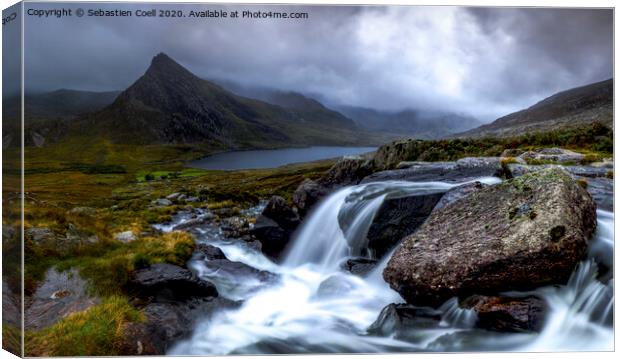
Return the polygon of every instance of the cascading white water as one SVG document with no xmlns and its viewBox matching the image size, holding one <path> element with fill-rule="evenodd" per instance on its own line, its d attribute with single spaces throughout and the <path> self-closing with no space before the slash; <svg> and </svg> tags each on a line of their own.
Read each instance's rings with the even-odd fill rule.
<svg viewBox="0 0 620 359">
<path fill-rule="evenodd" d="M 368 227 L 384 199 L 421 193 L 443 192 L 456 185 L 438 182 L 422 183 L 400 182 L 384 182 L 367 184 L 345 188 L 329 196 L 310 214 L 294 240 L 284 263 L 280 265 L 271 262 L 259 252 L 239 243 L 222 241 L 211 234 L 201 235 L 200 240 L 221 248 L 229 259 L 278 274 L 279 281 L 267 284 L 258 291 L 241 291 L 243 305 L 238 309 L 222 311 L 198 324 L 190 338 L 177 344 L 169 353 L 174 355 L 243 354 L 349 352 L 365 353 L 411 351 L 496 350 L 528 351 L 533 350 L 607 349 L 613 345 L 613 331 L 610 321 L 613 311 L 613 279 L 604 285 L 596 277 L 597 264 L 591 260 L 584 261 L 577 269 L 568 285 L 541 288 L 534 292 L 546 300 L 551 310 L 541 334 L 491 334 L 470 329 L 473 319 L 471 311 L 459 309 L 454 299 L 443 305 L 442 326 L 432 329 L 416 328 L 416 340 L 403 341 L 389 337 L 368 336 L 365 331 L 387 304 L 403 301 L 383 280 L 381 274 L 391 254 L 380 260 L 376 268 L 363 279 L 340 270 L 340 262 L 350 255 L 357 255 L 364 243 Z M 613 252 L 613 213 L 598 211 L 598 228 L 588 256 L 608 261 L 605 265 L 611 267 L 611 258 L 604 255 Z M 495 178 L 480 179 L 489 185 L 500 181 Z M 218 284 L 217 273 L 207 278 Z M 245 285 L 240 278 L 239 286 Z"/>
</svg>

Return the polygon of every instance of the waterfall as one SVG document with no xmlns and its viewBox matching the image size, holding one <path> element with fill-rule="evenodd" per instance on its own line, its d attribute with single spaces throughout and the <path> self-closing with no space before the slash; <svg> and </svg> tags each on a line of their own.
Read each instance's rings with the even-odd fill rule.
<svg viewBox="0 0 620 359">
<path fill-rule="evenodd" d="M 337 269 L 342 259 L 352 256 L 359 256 L 366 244 L 366 236 L 376 214 L 386 198 L 396 198 L 408 196 L 444 192 L 458 185 L 441 182 L 421 182 L 387 181 L 348 187 L 341 189 L 324 200 L 313 210 L 296 235 L 288 252 L 284 264 L 289 267 L 295 267 L 310 263 L 316 264 L 322 272 L 328 272 Z M 489 184 L 495 181 L 490 178 L 481 179 Z"/>
<path fill-rule="evenodd" d="M 244 301 L 240 308 L 219 311 L 212 317 L 199 321 L 190 338 L 177 343 L 167 354 L 180 355 L 275 354 L 294 353 L 384 353 L 388 352 L 509 350 L 515 351 L 584 350 L 607 350 L 613 348 L 613 280 L 599 272 L 599 265 L 613 268 L 613 213 L 598 210 L 598 228 L 588 252 L 588 258 L 577 267 L 567 285 L 544 287 L 522 295 L 538 295 L 546 301 L 550 310 L 540 334 L 482 332 L 471 328 L 476 318 L 472 311 L 459 308 L 455 298 L 448 301 L 438 310 L 442 313 L 440 326 L 436 328 L 414 328 L 415 340 L 402 340 L 393 335 L 382 337 L 369 336 L 366 331 L 387 304 L 403 302 L 402 298 L 383 281 L 381 274 L 393 252 L 380 259 L 375 269 L 364 278 L 343 271 L 339 264 L 347 257 L 360 254 L 365 245 L 368 228 L 384 200 L 417 194 L 444 192 L 457 185 L 438 182 L 415 183 L 407 182 L 382 182 L 348 187 L 331 194 L 315 207 L 293 239 L 284 261 L 281 265 L 271 262 L 259 252 L 241 243 L 226 241 L 214 235 L 217 231 L 205 231 L 198 240 L 221 248 L 228 258 L 278 274 L 279 279 L 256 290 L 242 279 L 220 278 L 218 273 L 206 273 L 210 281 L 252 291 L 241 291 Z M 477 179 L 488 184 L 499 183 L 497 178 Z M 239 291 L 232 293 L 224 291 L 219 295 L 239 295 Z"/>
</svg>

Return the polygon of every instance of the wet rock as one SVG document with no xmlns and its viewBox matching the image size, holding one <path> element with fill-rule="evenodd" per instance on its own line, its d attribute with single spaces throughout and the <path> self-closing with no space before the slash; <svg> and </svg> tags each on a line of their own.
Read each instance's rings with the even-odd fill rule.
<svg viewBox="0 0 620 359">
<path fill-rule="evenodd" d="M 279 196 L 273 196 L 269 201 L 266 206 L 261 215 L 268 217 L 278 223 L 282 228 L 294 230 L 300 223 L 300 219 L 296 211 L 294 211 L 292 207 L 288 205 L 285 199 Z"/>
<path fill-rule="evenodd" d="M 415 166 L 453 166 L 455 162 L 435 161 L 437 162 L 417 161 L 404 161 L 396 165 L 395 169 L 404 169 L 411 168 Z"/>
<path fill-rule="evenodd" d="M 380 336 L 388 336 L 395 335 L 399 338 L 407 337 L 408 332 L 422 329 L 435 328 L 439 326 L 441 321 L 441 312 L 435 309 L 427 307 L 417 307 L 406 304 L 396 304 L 392 303 L 382 309 L 377 319 L 367 330 L 368 334 Z"/>
<path fill-rule="evenodd" d="M 247 246 L 250 248 L 260 252 L 262 251 L 262 243 L 259 241 L 252 238 L 250 239 L 245 240 Z"/>
<path fill-rule="evenodd" d="M 614 211 L 613 204 L 614 198 L 613 194 L 614 186 L 613 179 L 603 178 L 587 178 L 587 190 L 591 195 L 596 203 L 598 208 L 604 210 L 612 212 Z"/>
<path fill-rule="evenodd" d="M 215 260 L 210 260 L 205 263 L 205 267 L 210 270 L 218 273 L 219 276 L 227 276 L 237 278 L 254 278 L 262 282 L 272 281 L 278 277 L 274 274 L 267 271 L 263 271 L 252 267 L 240 262 L 231 261 L 226 259 L 213 259 Z"/>
<path fill-rule="evenodd" d="M 233 217 L 224 218 L 221 222 L 221 228 L 227 237 L 234 238 L 238 238 L 249 233 L 250 225 L 247 219 L 242 217 L 235 216 Z"/>
<path fill-rule="evenodd" d="M 365 156 L 345 156 L 330 168 L 325 175 L 318 180 L 319 184 L 327 188 L 333 189 L 345 186 L 358 184 L 363 178 L 369 175 L 373 172 L 374 168 L 372 161 Z"/>
<path fill-rule="evenodd" d="M 226 259 L 225 255 L 220 248 L 204 243 L 197 244 L 197 246 L 195 251 L 199 257 L 199 258 L 204 259 L 211 260 L 222 259 Z"/>
<path fill-rule="evenodd" d="M 505 176 L 499 157 L 472 157 L 461 159 L 455 162 L 436 162 L 412 165 L 413 166 L 403 169 L 382 171 L 374 173 L 364 178 L 360 183 L 365 183 L 396 180 L 421 182 L 430 181 L 457 182 L 462 182 L 486 176 L 494 176 L 501 177 Z"/>
<path fill-rule="evenodd" d="M 391 199 L 387 199 L 383 202 L 374 218 L 367 235 L 368 242 L 367 246 L 376 258 L 381 258 L 392 250 L 403 238 L 412 233 L 426 220 L 439 200 L 443 197 L 443 193 L 432 193 Z"/>
<path fill-rule="evenodd" d="M 477 315 L 476 327 L 483 329 L 505 332 L 538 332 L 543 328 L 546 306 L 544 300 L 534 296 L 530 296 L 522 298 L 515 298 L 499 296 L 474 296 L 469 298 L 464 302 L 463 306 L 473 309 Z"/>
<path fill-rule="evenodd" d="M 173 230 L 189 230 L 201 226 L 216 217 L 212 213 L 208 213 L 198 217 L 190 219 L 179 224 L 174 227 Z"/>
<path fill-rule="evenodd" d="M 566 166 L 565 169 L 573 175 L 582 177 L 595 178 L 604 178 L 608 176 L 609 169 L 603 167 L 583 166 Z"/>
<path fill-rule="evenodd" d="M 544 148 L 538 150 L 532 151 L 528 151 L 519 156 L 521 158 L 527 162 L 536 161 L 546 161 L 558 163 L 565 163 L 574 162 L 578 163 L 584 158 L 583 154 L 578 153 L 568 150 L 560 148 Z"/>
<path fill-rule="evenodd" d="M 138 270 L 133 272 L 133 277 L 128 284 L 128 291 L 144 298 L 151 297 L 160 302 L 185 300 L 190 298 L 201 297 L 217 297 L 218 293 L 214 285 L 211 283 L 195 277 L 192 272 L 188 270 L 175 265 L 164 263 L 157 263 L 147 268 Z"/>
<path fill-rule="evenodd" d="M 451 189 L 446 192 L 437 203 L 434 208 L 433 211 L 439 210 L 447 205 L 467 196 L 474 192 L 483 188 L 488 186 L 487 185 L 477 181 L 476 182 L 468 183 Z"/>
<path fill-rule="evenodd" d="M 177 341 L 188 337 L 199 319 L 208 318 L 219 311 L 227 309 L 239 308 L 240 303 L 217 297 L 219 298 L 195 298 L 181 302 L 169 303 L 154 302 L 147 305 L 142 310 L 146 318 L 145 322 L 128 324 L 124 330 L 124 340 L 119 346 L 119 354 L 124 356 L 131 355 L 164 355 Z"/>
<path fill-rule="evenodd" d="M 250 231 L 259 242 L 260 240 L 263 252 L 273 259 L 278 259 L 288 244 L 293 233 L 300 223 L 300 219 L 298 215 L 286 202 L 282 197 L 277 196 L 273 196 L 267 204 L 261 215 L 259 215 L 253 227 Z"/>
<path fill-rule="evenodd" d="M 190 203 L 194 202 L 198 202 L 200 200 L 199 197 L 191 196 L 193 197 L 187 197 L 185 200 L 185 201 Z"/>
<path fill-rule="evenodd" d="M 131 231 L 126 231 L 115 234 L 114 239 L 123 243 L 128 243 L 133 241 L 137 239 L 137 236 Z"/>
<path fill-rule="evenodd" d="M 295 191 L 292 199 L 293 203 L 298 210 L 299 215 L 303 217 L 308 213 L 310 209 L 329 193 L 329 190 L 325 187 L 310 179 L 305 179 L 299 186 Z"/>
<path fill-rule="evenodd" d="M 38 330 L 52 325 L 71 313 L 83 311 L 95 305 L 100 303 L 100 298 L 93 297 L 88 294 L 86 281 L 81 278 L 78 271 L 74 269 L 62 272 L 58 271 L 54 268 L 50 268 L 45 274 L 45 278 L 30 297 L 26 301 L 24 321 L 26 330 Z"/>
<path fill-rule="evenodd" d="M 353 258 L 348 260 L 342 264 L 342 268 L 352 274 L 360 276 L 364 276 L 370 272 L 376 267 L 377 261 L 372 259 L 362 258 Z"/>
<path fill-rule="evenodd" d="M 317 297 L 325 298 L 330 297 L 338 297 L 349 293 L 356 288 L 356 284 L 352 282 L 352 277 L 341 274 L 334 274 L 329 277 L 320 283 L 316 293 Z"/>
<path fill-rule="evenodd" d="M 567 172 L 558 168 L 552 168 L 524 176 L 482 189 L 431 214 L 427 221 L 412 235 L 406 238 L 392 257 L 383 273 L 384 279 L 411 304 L 437 306 L 454 296 L 464 297 L 473 294 L 490 294 L 504 291 L 525 290 L 548 284 L 565 283 L 578 262 L 582 259 L 596 227 L 596 206 L 587 191 L 577 185 Z"/>
<path fill-rule="evenodd" d="M 286 247 L 290 240 L 293 231 L 283 229 L 274 221 L 264 216 L 259 216 L 250 232 L 254 235 L 257 240 L 260 241 L 262 250 L 264 254 L 273 259 L 278 259 Z"/>
</svg>

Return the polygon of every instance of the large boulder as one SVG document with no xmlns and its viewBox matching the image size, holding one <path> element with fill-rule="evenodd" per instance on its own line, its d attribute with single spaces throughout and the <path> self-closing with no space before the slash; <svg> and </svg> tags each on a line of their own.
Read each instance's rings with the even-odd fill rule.
<svg viewBox="0 0 620 359">
<path fill-rule="evenodd" d="M 546 308 L 546 303 L 540 298 L 534 296 L 530 296 L 521 298 L 516 298 L 501 296 L 474 296 L 469 298 L 465 301 L 464 306 L 473 309 L 477 315 L 476 327 L 484 329 L 505 332 L 539 332 L 543 327 Z"/>
<path fill-rule="evenodd" d="M 250 233 L 261 243 L 261 249 L 264 254 L 273 259 L 278 259 L 288 244 L 292 235 L 292 231 L 283 229 L 273 220 L 265 216 L 260 215 L 257 219 Z"/>
<path fill-rule="evenodd" d="M 331 167 L 322 177 L 315 181 L 307 179 L 302 182 L 293 194 L 293 203 L 297 209 L 300 216 L 303 217 L 309 213 L 310 209 L 328 194 L 336 189 L 346 186 L 359 184 L 362 179 L 374 172 L 374 164 L 372 159 L 368 156 L 360 155 L 362 156 L 348 156 L 344 157 Z"/>
<path fill-rule="evenodd" d="M 162 302 L 174 301 L 181 301 L 198 297 L 218 297 L 216 287 L 211 283 L 203 280 L 194 276 L 192 272 L 187 269 L 175 265 L 164 263 L 157 263 L 146 268 L 138 270 L 133 273 L 133 277 L 128 284 L 128 291 L 140 297 L 147 298 Z"/>
<path fill-rule="evenodd" d="M 330 168 L 325 175 L 321 177 L 318 181 L 319 184 L 325 187 L 333 189 L 349 185 L 356 185 L 365 177 L 371 174 L 374 170 L 372 161 L 364 156 L 345 156 Z"/>
<path fill-rule="evenodd" d="M 294 230 L 300 223 L 300 219 L 297 213 L 293 209 L 286 201 L 285 199 L 279 196 L 273 196 L 267 204 L 265 208 L 261 214 L 275 221 L 279 225 L 283 228 L 288 229 Z"/>
<path fill-rule="evenodd" d="M 374 254 L 376 258 L 381 258 L 388 253 L 405 237 L 413 233 L 425 221 L 444 194 L 442 193 L 431 193 L 390 199 L 386 199 L 380 207 L 368 231 L 367 237 L 368 241 L 368 249 Z"/>
<path fill-rule="evenodd" d="M 473 294 L 492 294 L 503 291 L 526 290 L 543 285 L 566 282 L 578 261 L 582 259 L 596 227 L 596 206 L 588 192 L 574 182 L 567 172 L 559 168 L 550 168 L 479 190 L 432 213 L 426 222 L 412 235 L 406 238 L 389 261 L 383 273 L 384 279 L 410 303 L 437 306 L 454 296 L 464 297 Z"/>
<path fill-rule="evenodd" d="M 300 223 L 300 219 L 296 212 L 288 204 L 282 197 L 277 196 L 273 196 L 268 203 L 262 213 L 258 217 L 253 227 L 250 232 L 261 244 L 261 248 L 265 254 L 274 259 L 278 259 L 288 244 L 293 233 Z"/>
<path fill-rule="evenodd" d="M 305 179 L 298 187 L 293 194 L 293 198 L 292 199 L 293 203 L 297 209 L 300 216 L 305 216 L 315 204 L 316 204 L 329 193 L 329 189 L 310 179 Z"/>
</svg>

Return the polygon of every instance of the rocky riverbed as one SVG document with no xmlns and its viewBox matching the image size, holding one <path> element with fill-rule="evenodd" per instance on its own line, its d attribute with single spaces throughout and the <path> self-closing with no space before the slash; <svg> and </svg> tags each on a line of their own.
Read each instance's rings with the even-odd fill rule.
<svg viewBox="0 0 620 359">
<path fill-rule="evenodd" d="M 386 352 L 485 350 L 603 350 L 613 348 L 613 184 L 612 161 L 583 165 L 577 153 L 558 149 L 494 157 L 465 158 L 452 162 L 404 162 L 395 157 L 366 156 L 344 158 L 317 181 L 305 180 L 288 201 L 276 196 L 242 211 L 187 207 L 174 215 L 171 221 L 155 225 L 153 230 L 165 232 L 182 231 L 192 233 L 198 246 L 186 266 L 167 264 L 146 265 L 135 271 L 124 289 L 147 320 L 129 325 L 122 351 L 127 354 L 167 354 L 188 355 Z M 78 303 L 85 297 L 72 289 Z"/>
</svg>

